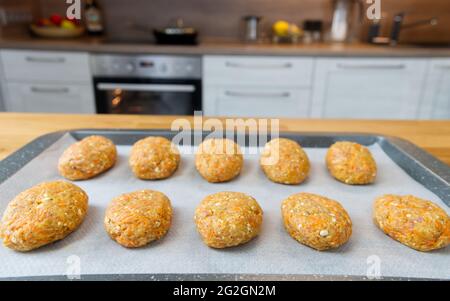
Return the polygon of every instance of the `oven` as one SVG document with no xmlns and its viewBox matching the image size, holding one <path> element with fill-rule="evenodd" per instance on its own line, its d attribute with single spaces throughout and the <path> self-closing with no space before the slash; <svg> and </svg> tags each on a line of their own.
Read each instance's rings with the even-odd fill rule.
<svg viewBox="0 0 450 301">
<path fill-rule="evenodd" d="M 110 55 L 93 55 L 92 62 L 97 113 L 124 114 L 184 115 L 193 115 L 194 111 L 200 111 L 202 102 L 201 84 L 201 58 L 194 56 L 158 56 L 154 55 L 140 56 Z"/>
</svg>

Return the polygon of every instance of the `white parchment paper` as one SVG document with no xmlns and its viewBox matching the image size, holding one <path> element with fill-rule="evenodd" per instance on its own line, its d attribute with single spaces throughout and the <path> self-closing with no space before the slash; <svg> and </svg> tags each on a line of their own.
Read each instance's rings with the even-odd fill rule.
<svg viewBox="0 0 450 301">
<path fill-rule="evenodd" d="M 369 147 L 377 162 L 379 170 L 376 184 L 367 186 L 348 186 L 334 180 L 328 173 L 324 163 L 325 149 L 304 148 L 313 164 L 309 179 L 301 185 L 288 186 L 272 183 L 264 175 L 259 167 L 257 155 L 246 155 L 242 174 L 230 183 L 212 184 L 205 182 L 196 171 L 192 155 L 183 154 L 180 167 L 171 178 L 159 181 L 146 181 L 135 179 L 127 165 L 130 146 L 118 146 L 119 159 L 115 167 L 99 177 L 86 181 L 75 182 L 89 194 L 89 211 L 86 219 L 78 230 L 63 240 L 27 253 L 19 253 L 0 246 L 0 277 L 62 275 L 74 272 L 74 263 L 79 259 L 80 274 L 109 274 L 208 273 L 265 274 L 364 275 L 372 275 L 378 270 L 382 276 L 432 278 L 450 279 L 450 248 L 424 253 L 413 250 L 393 240 L 381 232 L 372 222 L 372 203 L 377 196 L 388 193 L 397 194 L 412 194 L 433 201 L 449 213 L 449 208 L 435 195 L 411 178 L 384 153 L 379 146 L 375 145 Z M 111 240 L 103 229 L 103 218 L 106 207 L 112 198 L 122 193 L 131 192 L 140 189 L 154 189 L 165 193 L 171 200 L 174 211 L 173 225 L 166 237 L 145 247 L 137 249 L 126 249 Z M 282 224 L 280 209 L 281 200 L 296 192 L 308 192 L 320 194 L 339 201 L 347 210 L 353 221 L 353 234 L 348 243 L 336 250 L 320 252 L 299 244 L 286 233 Z M 193 219 L 194 209 L 206 195 L 221 191 L 237 191 L 246 193 L 257 199 L 264 211 L 263 229 L 259 237 L 242 246 L 223 250 L 215 250 L 205 246 L 196 231 Z M 67 134 L 0 186 L 0 212 L 4 211 L 8 202 L 19 192 L 43 181 L 61 179 L 56 168 L 57 160 L 67 146 L 76 141 Z"/>
</svg>

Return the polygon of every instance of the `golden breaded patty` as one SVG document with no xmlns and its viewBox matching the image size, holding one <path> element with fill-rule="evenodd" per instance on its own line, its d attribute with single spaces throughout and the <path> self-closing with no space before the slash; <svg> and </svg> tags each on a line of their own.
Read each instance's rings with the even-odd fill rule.
<svg viewBox="0 0 450 301">
<path fill-rule="evenodd" d="M 129 164 L 134 174 L 139 178 L 149 180 L 163 179 L 171 176 L 177 170 L 180 160 L 180 155 L 177 147 L 164 137 L 148 137 L 138 141 L 133 145 L 129 159 Z"/>
<path fill-rule="evenodd" d="M 352 233 L 352 222 L 347 212 L 338 202 L 319 195 L 308 193 L 299 193 L 290 196 L 282 202 L 282 215 L 285 228 L 290 235 L 299 242 L 317 250 L 324 250 L 341 246 L 348 241 Z"/>
<path fill-rule="evenodd" d="M 88 196 L 82 189 L 71 183 L 64 181 L 55 181 L 51 182 L 45 182 L 28 189 L 17 195 L 8 205 L 3 217 L 0 227 L 0 236 L 3 240 L 3 244 L 7 247 L 19 251 L 29 251 L 62 239 L 75 230 L 81 224 L 84 219 L 88 209 Z"/>
<path fill-rule="evenodd" d="M 343 141 L 334 143 L 328 150 L 326 156 L 326 164 L 329 171 L 334 178 L 346 184 L 356 185 L 369 184 L 374 182 L 377 172 L 377 168 L 376 163 L 368 149 L 364 146 L 357 143 Z"/>
<path fill-rule="evenodd" d="M 300 145 L 296 142 L 292 140 L 284 138 L 278 138 L 272 140 L 266 144 L 261 155 L 260 164 L 267 177 L 273 182 L 285 184 L 298 184 L 302 182 L 307 178 L 310 168 L 310 163 L 306 154 Z"/>
<path fill-rule="evenodd" d="M 263 215 L 263 211 L 255 199 L 243 193 L 233 192 L 220 192 L 205 197 L 195 211 L 195 215 L 194 219 L 198 230 L 205 244 L 214 248 L 223 248 L 235 246 L 246 243 L 259 234 L 261 227 Z"/>
<path fill-rule="evenodd" d="M 134 248 L 143 246 L 155 240 L 162 238 L 168 231 L 170 227 L 172 218 L 172 209 L 170 201 L 167 196 L 160 192 L 151 190 L 142 190 L 134 192 L 123 194 L 113 199 L 107 208 L 104 220 L 105 229 L 109 236 L 121 245 L 130 248 Z"/>
<path fill-rule="evenodd" d="M 243 157 L 239 145 L 229 139 L 224 139 L 212 138 L 204 141 L 200 144 L 195 159 L 195 164 L 196 168 L 203 178 L 212 183 L 223 182 L 229 181 L 239 175 L 243 165 Z"/>
<path fill-rule="evenodd" d="M 396 195 L 385 195 L 376 199 L 374 206 L 374 222 L 382 231 L 394 239 L 411 248 L 421 251 L 427 251 L 447 247 L 450 243 L 450 219 L 446 212 L 434 203 L 409 195 L 402 196 Z"/>
<path fill-rule="evenodd" d="M 96 176 L 111 168 L 115 164 L 117 157 L 117 152 L 116 147 L 110 139 L 100 136 L 89 136 L 73 144 L 65 150 L 59 160 L 58 166 L 59 172 L 62 176 L 70 180 L 85 180 Z"/>
</svg>

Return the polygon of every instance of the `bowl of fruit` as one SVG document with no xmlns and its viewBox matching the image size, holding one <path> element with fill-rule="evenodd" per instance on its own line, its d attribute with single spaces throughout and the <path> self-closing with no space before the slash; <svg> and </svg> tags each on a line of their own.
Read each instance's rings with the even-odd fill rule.
<svg viewBox="0 0 450 301">
<path fill-rule="evenodd" d="M 295 24 L 294 23 L 290 23 L 286 21 L 281 20 L 276 22 L 275 22 L 272 27 L 273 33 L 273 42 L 276 43 L 298 43 L 303 35 L 303 30 Z"/>
<path fill-rule="evenodd" d="M 33 34 L 40 37 L 49 38 L 75 38 L 79 37 L 83 35 L 85 30 L 83 26 L 75 19 L 71 19 L 65 18 L 59 15 L 55 14 L 49 18 L 45 18 L 41 19 L 34 23 L 30 25 L 30 29 Z"/>
</svg>

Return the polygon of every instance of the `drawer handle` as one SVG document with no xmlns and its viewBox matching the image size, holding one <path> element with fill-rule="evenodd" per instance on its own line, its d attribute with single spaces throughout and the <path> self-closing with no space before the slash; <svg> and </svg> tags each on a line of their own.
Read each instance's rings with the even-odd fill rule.
<svg viewBox="0 0 450 301">
<path fill-rule="evenodd" d="M 438 65 L 437 68 L 441 69 L 445 69 L 446 70 L 450 69 L 450 65 Z"/>
<path fill-rule="evenodd" d="M 53 88 L 35 87 L 31 87 L 31 92 L 38 93 L 45 93 L 60 94 L 64 94 L 69 93 L 70 89 L 66 87 L 60 88 Z"/>
<path fill-rule="evenodd" d="M 26 59 L 26 61 L 36 63 L 63 63 L 67 60 L 63 57 L 51 58 L 35 57 L 27 56 Z"/>
<path fill-rule="evenodd" d="M 231 97 L 252 97 L 271 98 L 286 98 L 290 97 L 291 93 L 289 92 L 274 93 L 254 92 L 245 92 L 229 91 L 225 91 L 225 95 Z"/>
<path fill-rule="evenodd" d="M 190 92 L 192 93 L 196 91 L 196 87 L 193 85 L 159 84 L 126 84 L 104 83 L 97 84 L 97 89 L 101 91 L 115 90 L 118 89 L 125 91 L 152 92 Z"/>
<path fill-rule="evenodd" d="M 293 67 L 293 64 L 288 62 L 289 63 L 279 64 L 243 64 L 232 62 L 227 62 L 225 63 L 226 67 L 233 68 L 252 69 L 288 69 Z"/>
<path fill-rule="evenodd" d="M 406 68 L 405 64 L 397 64 L 387 65 L 367 64 L 363 64 L 359 65 L 355 64 L 338 64 L 337 67 L 341 69 L 372 69 L 377 70 L 375 69 L 392 70 L 399 70 L 404 69 Z"/>
</svg>

